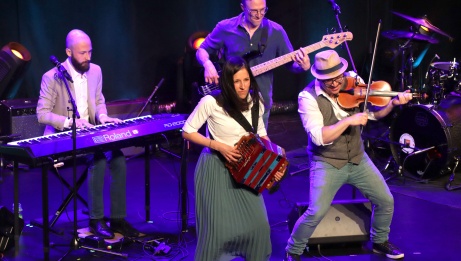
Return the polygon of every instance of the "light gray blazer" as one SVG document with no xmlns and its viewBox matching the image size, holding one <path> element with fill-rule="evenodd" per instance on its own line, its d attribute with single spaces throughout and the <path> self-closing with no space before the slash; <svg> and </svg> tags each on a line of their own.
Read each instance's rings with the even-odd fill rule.
<svg viewBox="0 0 461 261">
<path fill-rule="evenodd" d="M 66 117 L 72 117 L 72 111 L 68 112 L 68 108 L 73 108 L 69 102 L 69 96 L 66 89 L 65 83 L 60 80 L 56 73 L 58 72 L 57 68 L 55 67 L 44 74 L 41 83 L 41 88 L 37 108 L 37 115 L 39 123 L 46 124 L 44 135 L 49 134 L 64 130 L 64 124 Z M 107 114 L 105 99 L 102 93 L 102 72 L 100 66 L 92 63 L 91 62 L 89 71 L 87 72 L 88 88 L 88 110 L 90 123 L 94 125 L 99 124 L 99 115 L 103 114 Z M 68 83 L 75 100 L 75 92 L 73 83 L 69 82 Z M 61 64 L 69 71 L 65 62 Z"/>
</svg>

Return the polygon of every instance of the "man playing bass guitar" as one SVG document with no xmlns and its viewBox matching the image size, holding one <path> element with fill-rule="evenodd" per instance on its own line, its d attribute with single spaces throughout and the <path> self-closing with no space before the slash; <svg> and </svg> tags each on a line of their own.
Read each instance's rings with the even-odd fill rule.
<svg viewBox="0 0 461 261">
<path fill-rule="evenodd" d="M 218 84 L 219 76 L 215 66 L 210 60 L 210 55 L 222 49 L 224 59 L 233 56 L 241 56 L 252 51 L 256 51 L 260 54 L 250 61 L 250 65 L 259 64 L 289 53 L 294 52 L 291 56 L 292 61 L 286 65 L 292 72 L 300 72 L 307 71 L 310 67 L 310 61 L 308 55 L 303 49 L 293 52 L 293 48 L 285 31 L 282 26 L 266 18 L 265 15 L 268 10 L 265 0 L 242 0 L 240 5 L 243 12 L 238 16 L 220 21 L 213 30 L 206 38 L 197 51 L 196 55 L 198 62 L 204 66 L 204 70 L 205 82 Z M 265 110 L 263 117 L 264 124 L 267 128 L 270 109 L 272 105 L 273 73 L 269 71 L 256 77 L 264 102 Z"/>
</svg>

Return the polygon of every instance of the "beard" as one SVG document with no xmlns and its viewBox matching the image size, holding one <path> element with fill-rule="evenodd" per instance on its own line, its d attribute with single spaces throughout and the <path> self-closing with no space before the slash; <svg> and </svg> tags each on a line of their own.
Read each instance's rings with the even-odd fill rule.
<svg viewBox="0 0 461 261">
<path fill-rule="evenodd" d="M 71 62 L 74 67 L 78 72 L 83 73 L 88 71 L 90 67 L 90 61 L 88 61 L 80 63 L 72 56 L 71 57 Z"/>
</svg>

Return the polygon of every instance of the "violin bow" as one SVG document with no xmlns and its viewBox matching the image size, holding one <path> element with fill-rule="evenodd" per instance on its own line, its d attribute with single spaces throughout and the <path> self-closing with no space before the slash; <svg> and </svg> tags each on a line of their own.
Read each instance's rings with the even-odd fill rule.
<svg viewBox="0 0 461 261">
<path fill-rule="evenodd" d="M 381 18 L 378 23 L 377 33 L 376 36 L 373 53 L 371 67 L 368 80 L 367 85 L 364 103 L 363 112 L 367 112 L 367 105 L 369 96 L 369 92 L 371 84 L 371 80 L 374 67 L 375 58 L 377 47 L 378 40 L 379 38 L 381 25 L 382 23 Z M 361 134 L 363 131 L 363 127 L 362 125 Z"/>
<path fill-rule="evenodd" d="M 377 32 L 375 42 L 372 59 L 371 67 L 368 80 L 365 97 L 363 111 L 365 112 L 367 109 L 367 105 L 369 94 L 369 92 L 371 84 L 371 80 L 374 67 L 375 58 L 377 47 L 378 40 L 379 38 L 380 30 L 382 22 L 383 21 L 379 20 Z"/>
</svg>

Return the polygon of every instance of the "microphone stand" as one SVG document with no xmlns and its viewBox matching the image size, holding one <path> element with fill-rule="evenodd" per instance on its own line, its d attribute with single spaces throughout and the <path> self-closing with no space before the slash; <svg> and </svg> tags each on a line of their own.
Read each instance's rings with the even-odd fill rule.
<svg viewBox="0 0 461 261">
<path fill-rule="evenodd" d="M 147 100 L 139 113 L 138 113 L 137 117 L 139 117 L 142 113 L 146 107 L 147 105 L 147 104 L 151 103 L 151 100 L 156 92 L 157 92 L 158 88 L 163 84 L 164 80 L 164 78 L 162 78 L 159 83 L 155 87 L 153 91 Z"/>
<path fill-rule="evenodd" d="M 101 249 L 85 246 L 80 246 L 79 243 L 77 229 L 77 192 L 77 155 L 76 151 L 77 147 L 76 140 L 76 119 L 80 119 L 80 115 L 78 111 L 76 103 L 69 86 L 68 81 L 74 82 L 70 79 L 66 78 L 62 71 L 58 69 L 57 75 L 60 80 L 64 82 L 69 98 L 69 102 L 71 105 L 73 107 L 67 110 L 72 111 L 72 123 L 71 127 L 72 147 L 72 152 L 71 156 L 73 163 L 73 189 L 72 189 L 74 197 L 73 198 L 73 209 L 74 213 L 73 222 L 73 236 L 71 244 L 71 249 L 64 254 L 59 260 L 63 260 L 66 256 L 74 250 L 77 250 L 79 247 L 93 251 L 96 251 L 109 254 L 118 255 L 124 257 L 128 256 L 125 254 L 112 252 Z"/>
<path fill-rule="evenodd" d="M 350 51 L 347 41 L 343 43 L 346 48 L 351 64 L 352 67 L 355 74 L 355 85 L 357 86 L 359 85 L 357 69 L 356 70 L 355 64 Z M 329 0 L 332 6 L 339 28 L 340 31 L 343 32 L 343 28 L 340 21 L 339 16 L 340 12 L 341 14 L 340 8 L 335 2 L 334 0 Z M 355 199 L 356 197 L 357 190 L 354 186 L 352 192 L 352 198 Z M 366 99 L 368 96 L 368 92 L 369 88 L 367 88 L 367 92 Z M 367 100 L 365 100 L 365 107 L 364 112 L 366 108 L 366 104 Z M 361 129 L 361 134 L 363 131 L 363 126 Z M 370 86 L 369 84 L 368 87 Z"/>
<path fill-rule="evenodd" d="M 151 101 L 154 95 L 157 91 L 159 87 L 163 84 L 164 80 L 164 78 L 162 78 L 159 83 L 155 86 L 153 91 L 146 101 L 142 108 L 139 112 L 136 117 L 140 117 L 140 116 L 143 112 L 149 103 L 153 102 Z M 133 159 L 131 158 L 136 158 L 144 153 L 139 153 L 137 154 L 132 156 L 127 159 L 128 160 Z M 152 149 L 151 144 L 148 145 L 147 144 L 145 150 L 149 150 L 149 154 Z"/>
<path fill-rule="evenodd" d="M 74 82 L 70 79 L 67 79 L 61 70 L 57 69 L 57 73 L 56 74 L 61 81 L 64 82 L 69 98 L 69 102 L 72 107 L 68 110 L 72 111 L 72 123 L 71 128 L 72 148 L 72 152 L 71 156 L 73 164 L 73 193 L 77 196 L 76 186 L 77 188 L 77 174 L 76 167 L 77 169 L 76 150 L 76 119 L 81 118 L 79 113 L 68 82 L 69 81 Z M 77 222 L 77 197 L 75 196 L 73 199 L 74 220 L 73 221 L 73 238 L 71 244 L 72 249 L 67 252 L 63 257 L 65 257 L 70 251 L 78 248 Z"/>
<path fill-rule="evenodd" d="M 343 30 L 339 17 L 340 12 L 341 14 L 340 7 L 332 0 L 330 0 L 331 4 L 332 4 L 333 10 L 335 14 L 336 20 L 337 20 L 340 31 L 343 32 Z M 342 43 L 345 46 L 348 53 L 348 55 L 350 59 L 352 68 L 356 75 L 356 85 L 358 85 L 357 79 L 358 73 L 357 75 L 357 70 L 354 63 L 349 47 L 347 41 L 346 41 Z"/>
</svg>

